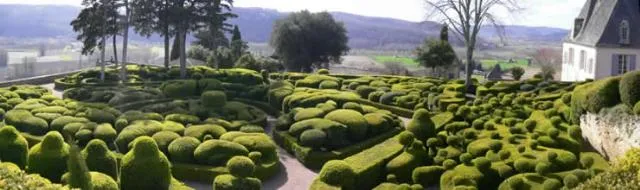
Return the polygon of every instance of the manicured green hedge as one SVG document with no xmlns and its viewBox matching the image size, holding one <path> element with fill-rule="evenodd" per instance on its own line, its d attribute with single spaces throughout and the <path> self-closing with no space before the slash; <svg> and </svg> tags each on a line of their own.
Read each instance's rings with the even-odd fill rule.
<svg viewBox="0 0 640 190">
<path fill-rule="evenodd" d="M 276 143 L 292 154 L 296 156 L 297 159 L 307 167 L 313 169 L 320 169 L 325 162 L 336 159 L 342 159 L 371 147 L 399 133 L 399 129 L 393 129 L 393 130 L 380 135 L 350 146 L 329 152 L 321 151 L 316 151 L 311 148 L 302 146 L 297 143 L 297 139 L 289 134 L 285 131 L 274 131 L 273 136 Z"/>
</svg>

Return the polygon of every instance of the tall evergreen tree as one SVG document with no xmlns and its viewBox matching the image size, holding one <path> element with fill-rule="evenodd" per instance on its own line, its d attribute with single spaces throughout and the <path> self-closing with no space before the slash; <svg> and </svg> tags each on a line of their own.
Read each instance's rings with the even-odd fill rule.
<svg viewBox="0 0 640 190">
<path fill-rule="evenodd" d="M 82 54 L 84 55 L 91 54 L 96 48 L 101 50 L 100 63 L 101 61 L 101 70 L 100 79 L 104 81 L 105 61 L 105 53 L 106 37 L 110 35 L 117 35 L 118 27 L 113 20 L 117 18 L 117 0 L 83 0 L 82 4 L 84 8 L 82 9 L 77 18 L 76 18 L 70 23 L 72 26 L 74 31 L 78 33 L 77 39 L 83 42 Z"/>
<path fill-rule="evenodd" d="M 232 35 L 232 40 L 230 46 L 231 51 L 234 59 L 234 62 L 239 59 L 246 53 L 247 53 L 249 46 L 248 48 L 247 42 L 243 41 L 242 38 L 241 33 L 238 26 L 236 25 L 233 30 Z"/>
<path fill-rule="evenodd" d="M 197 31 L 207 27 L 212 31 L 217 28 L 222 28 L 229 24 L 225 24 L 226 20 L 236 15 L 230 13 L 233 1 L 234 0 L 214 0 L 210 1 L 196 0 L 172 0 L 174 5 L 171 10 L 172 16 L 172 23 L 174 23 L 175 28 L 179 44 L 180 65 L 181 77 L 186 78 L 186 37 L 190 32 Z"/>
<path fill-rule="evenodd" d="M 172 31 L 172 25 L 170 17 L 172 13 L 171 11 L 174 1 L 170 0 L 136 0 L 132 2 L 131 9 L 132 9 L 131 18 L 131 23 L 137 33 L 143 36 L 150 37 L 152 34 L 157 33 L 164 38 L 164 66 L 168 69 L 171 58 L 170 49 L 171 37 L 175 35 Z"/>
</svg>

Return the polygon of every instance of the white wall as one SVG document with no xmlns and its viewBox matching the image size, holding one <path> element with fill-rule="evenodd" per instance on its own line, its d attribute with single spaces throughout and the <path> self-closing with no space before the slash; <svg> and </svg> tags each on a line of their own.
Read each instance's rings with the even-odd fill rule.
<svg viewBox="0 0 640 190">
<path fill-rule="evenodd" d="M 589 61 L 593 60 L 594 64 L 592 65 L 597 65 L 599 55 L 595 48 L 571 43 L 563 43 L 563 53 L 562 72 L 561 81 L 583 81 L 587 79 L 595 79 L 596 77 L 597 69 L 593 69 L 591 73 L 589 71 Z M 585 51 L 586 54 L 585 59 L 585 66 L 582 70 L 580 67 L 580 61 L 581 51 Z M 573 62 L 572 65 L 569 59 L 571 57 L 569 54 L 571 48 L 573 48 Z"/>
<path fill-rule="evenodd" d="M 636 71 L 640 66 L 640 62 L 637 60 L 640 56 L 640 49 L 632 49 L 610 48 L 598 48 L 597 53 L 598 61 L 597 68 L 598 72 L 597 73 L 595 79 L 600 79 L 605 78 L 611 76 L 611 70 L 613 66 L 612 60 L 612 56 L 615 54 L 636 55 Z"/>
<path fill-rule="evenodd" d="M 564 43 L 563 46 L 562 81 L 583 81 L 589 79 L 602 79 L 611 76 L 611 70 L 613 66 L 612 60 L 612 56 L 616 54 L 636 55 L 636 70 L 640 70 L 640 49 L 607 48 L 598 48 L 570 43 Z M 583 49 L 586 53 L 585 68 L 580 70 L 580 53 Z M 574 48 L 573 65 L 569 65 L 569 60 L 565 60 L 571 56 L 565 56 L 565 51 L 568 55 L 570 48 Z M 594 59 L 593 72 L 589 73 L 589 60 Z"/>
</svg>

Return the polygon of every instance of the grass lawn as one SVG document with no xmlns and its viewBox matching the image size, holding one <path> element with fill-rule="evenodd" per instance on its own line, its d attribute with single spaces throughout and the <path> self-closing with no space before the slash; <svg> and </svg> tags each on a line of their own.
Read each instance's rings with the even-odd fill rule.
<svg viewBox="0 0 640 190">
<path fill-rule="evenodd" d="M 528 63 L 526 59 L 519 59 L 515 60 L 515 63 L 509 63 L 509 60 L 494 60 L 489 59 L 485 60 L 481 60 L 482 65 L 485 70 L 492 70 L 495 65 L 500 64 L 501 69 L 504 70 L 505 70 L 516 67 L 521 67 L 524 69 L 528 68 Z"/>
<path fill-rule="evenodd" d="M 419 67 L 419 64 L 414 59 L 409 57 L 389 56 L 373 56 L 373 59 L 377 62 L 381 64 L 388 62 L 395 62 L 402 63 L 407 67 Z"/>
</svg>

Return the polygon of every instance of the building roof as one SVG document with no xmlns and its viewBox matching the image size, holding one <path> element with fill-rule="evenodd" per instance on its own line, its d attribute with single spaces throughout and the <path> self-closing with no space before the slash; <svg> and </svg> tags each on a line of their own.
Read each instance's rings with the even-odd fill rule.
<svg viewBox="0 0 640 190">
<path fill-rule="evenodd" d="M 583 45 L 597 47 L 628 48 L 640 48 L 640 2 L 637 0 L 587 0 L 579 15 L 576 19 L 584 19 L 583 25 L 578 34 L 573 38 L 573 30 L 564 41 Z M 620 44 L 620 25 L 623 20 L 628 20 L 630 27 L 630 44 Z"/>
</svg>

